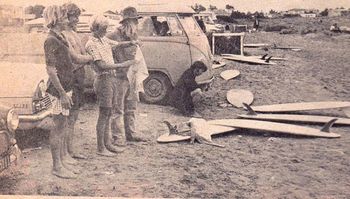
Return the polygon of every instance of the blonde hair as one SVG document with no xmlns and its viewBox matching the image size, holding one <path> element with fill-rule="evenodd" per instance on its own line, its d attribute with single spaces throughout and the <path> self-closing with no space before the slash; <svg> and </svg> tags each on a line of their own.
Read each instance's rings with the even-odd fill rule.
<svg viewBox="0 0 350 199">
<path fill-rule="evenodd" d="M 43 13 L 43 16 L 45 20 L 45 25 L 50 29 L 56 26 L 57 24 L 57 22 L 61 21 L 66 17 L 67 17 L 66 9 L 64 7 L 55 5 L 50 6 L 46 7 Z"/>
<path fill-rule="evenodd" d="M 109 23 L 107 18 L 101 15 L 96 15 L 92 17 L 90 21 L 90 28 L 91 32 L 95 32 L 99 30 L 101 27 L 106 26 L 108 27 Z"/>
</svg>

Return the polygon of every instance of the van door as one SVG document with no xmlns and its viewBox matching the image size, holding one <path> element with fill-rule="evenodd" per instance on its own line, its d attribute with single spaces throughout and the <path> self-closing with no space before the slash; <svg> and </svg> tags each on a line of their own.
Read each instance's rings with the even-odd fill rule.
<svg viewBox="0 0 350 199">
<path fill-rule="evenodd" d="M 192 15 L 189 15 L 183 14 L 181 15 L 177 15 L 178 18 L 189 39 L 190 48 L 192 63 L 196 61 L 202 61 L 208 68 L 207 72 L 203 74 L 197 78 L 196 79 L 198 83 L 204 83 L 208 81 L 211 81 L 212 77 L 212 63 L 213 57 L 211 53 L 209 44 L 208 40 L 206 36 L 201 29 L 198 24 L 195 20 Z"/>
</svg>

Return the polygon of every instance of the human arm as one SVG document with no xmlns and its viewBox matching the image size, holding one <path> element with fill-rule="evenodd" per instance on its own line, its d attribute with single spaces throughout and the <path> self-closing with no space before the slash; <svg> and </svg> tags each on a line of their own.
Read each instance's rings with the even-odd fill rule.
<svg viewBox="0 0 350 199">
<path fill-rule="evenodd" d="M 93 58 L 93 60 L 96 66 L 101 70 L 109 70 L 119 68 L 126 68 L 132 65 L 138 63 L 134 60 L 128 61 L 122 63 L 114 64 L 116 63 L 110 64 L 109 64 L 104 61 L 103 60 L 98 48 L 97 47 L 97 46 L 92 43 L 87 42 L 86 49 L 89 55 L 90 54 Z"/>
<path fill-rule="evenodd" d="M 138 45 L 141 43 L 137 40 L 127 41 L 118 41 L 110 39 L 106 37 L 105 39 L 109 45 L 111 45 L 113 47 L 118 47 L 116 48 L 123 47 L 121 48 L 128 47 L 134 45 Z"/>
<path fill-rule="evenodd" d="M 93 57 L 91 55 L 87 54 L 83 55 L 83 54 L 76 53 L 70 46 L 69 48 L 69 52 L 73 62 L 77 64 L 87 64 L 93 61 Z"/>
<path fill-rule="evenodd" d="M 133 60 L 129 60 L 121 63 L 113 64 L 107 64 L 105 61 L 101 60 L 97 60 L 94 62 L 96 66 L 102 70 L 111 70 L 121 68 L 127 68 L 137 63 L 137 61 Z"/>
</svg>

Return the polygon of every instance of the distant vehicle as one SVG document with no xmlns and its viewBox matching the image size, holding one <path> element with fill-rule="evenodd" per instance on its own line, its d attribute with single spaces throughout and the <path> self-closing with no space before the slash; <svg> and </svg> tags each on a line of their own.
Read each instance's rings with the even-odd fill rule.
<svg viewBox="0 0 350 199">
<path fill-rule="evenodd" d="M 225 30 L 225 29 L 224 25 L 216 23 L 215 22 L 216 18 L 214 17 L 216 16 L 212 14 L 214 13 L 206 12 L 202 12 L 200 13 L 194 14 L 194 16 L 199 18 L 202 19 L 205 25 L 207 33 L 208 32 L 224 32 Z"/>
<path fill-rule="evenodd" d="M 18 115 L 16 113 L 13 108 L 10 108 L 0 103 L 0 172 L 4 171 L 6 169 L 19 158 L 20 152 L 20 151 L 16 143 L 15 136 L 15 130 L 16 130 L 19 123 Z"/>
</svg>

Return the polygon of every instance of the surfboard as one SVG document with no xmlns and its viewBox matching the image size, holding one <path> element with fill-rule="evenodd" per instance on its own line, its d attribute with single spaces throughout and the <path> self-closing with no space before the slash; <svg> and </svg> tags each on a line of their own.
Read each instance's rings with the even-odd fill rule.
<svg viewBox="0 0 350 199">
<path fill-rule="evenodd" d="M 225 119 L 223 120 L 219 120 L 213 121 L 212 125 L 213 124 L 222 126 L 227 127 L 240 128 L 257 130 L 261 131 L 265 131 L 284 134 L 299 135 L 314 137 L 333 138 L 337 138 L 341 135 L 334 133 L 330 132 L 330 128 L 336 120 L 332 120 L 325 124 L 325 125 L 321 130 L 308 127 L 290 124 L 281 123 L 264 121 L 244 119 Z"/>
<path fill-rule="evenodd" d="M 271 56 L 267 54 L 263 55 L 259 55 L 245 56 L 248 57 L 257 59 L 266 60 L 271 60 L 280 61 L 284 61 L 288 60 L 288 59 L 281 57 L 277 57 Z M 235 54 L 220 54 L 223 56 L 230 56 Z"/>
<path fill-rule="evenodd" d="M 258 114 L 247 104 L 243 104 L 246 108 L 248 111 L 248 113 L 244 115 L 238 115 L 239 118 L 249 119 L 262 120 L 274 121 L 291 122 L 315 123 L 327 123 L 327 122 L 332 120 L 333 119 L 337 119 L 334 124 L 349 125 L 350 125 L 350 119 L 346 118 L 334 117 L 325 116 L 313 115 L 306 115 L 286 114 Z"/>
<path fill-rule="evenodd" d="M 350 107 L 346 107 L 348 108 L 343 108 L 343 111 L 347 117 L 350 117 Z"/>
<path fill-rule="evenodd" d="M 270 61 L 264 60 L 259 59 L 250 57 L 249 56 L 235 55 L 231 54 L 233 55 L 227 56 L 223 56 L 222 58 L 234 61 L 243 62 L 252 64 L 269 65 L 275 65 L 276 63 Z"/>
<path fill-rule="evenodd" d="M 350 125 L 350 119 L 346 118 L 332 117 L 327 116 L 311 115 L 305 115 L 285 114 L 259 114 L 255 115 L 238 115 L 238 117 L 246 119 L 264 120 L 271 121 L 292 122 L 313 123 L 319 124 L 321 123 L 323 124 L 333 119 L 337 119 L 335 123 L 335 124 L 346 125 Z"/>
<path fill-rule="evenodd" d="M 287 61 L 288 59 L 282 57 L 278 57 L 270 56 L 266 54 L 264 55 L 250 56 L 251 57 L 264 60 L 271 59 L 269 60 L 280 61 Z"/>
<path fill-rule="evenodd" d="M 265 47 L 270 46 L 270 44 L 264 43 L 252 43 L 250 44 L 243 44 L 244 47 L 249 48 L 254 48 Z"/>
<path fill-rule="evenodd" d="M 201 132 L 204 134 L 209 135 L 215 135 L 229 132 L 235 130 L 235 128 L 231 127 L 226 127 L 222 126 L 212 125 L 212 121 L 206 121 L 206 123 L 202 126 L 204 126 L 205 132 Z M 178 142 L 181 141 L 189 140 L 191 137 L 186 135 L 182 135 L 166 133 L 157 138 L 157 142 L 162 143 Z M 179 129 L 178 129 L 180 133 L 187 132 L 191 131 L 188 125 L 189 122 L 184 122 L 186 123 L 179 124 Z"/>
<path fill-rule="evenodd" d="M 245 103 L 249 105 L 253 102 L 254 98 L 254 95 L 249 90 L 237 89 L 232 89 L 227 92 L 227 96 L 226 96 L 229 103 L 238 108 L 244 107 L 243 103 Z"/>
<path fill-rule="evenodd" d="M 240 72 L 237 70 L 226 70 L 222 72 L 221 71 L 220 76 L 225 80 L 229 80 L 234 78 L 238 76 L 239 74 L 240 76 Z"/>
<path fill-rule="evenodd" d="M 276 104 L 272 105 L 254 106 L 251 107 L 254 111 L 259 112 L 288 112 L 301 111 L 314 110 L 327 109 L 342 108 L 346 108 L 350 107 L 350 102 L 346 101 L 324 101 L 320 102 L 308 102 L 294 103 Z"/>
<path fill-rule="evenodd" d="M 226 65 L 226 63 L 224 62 L 214 62 L 212 65 L 212 69 L 214 69 L 222 67 Z"/>
<path fill-rule="evenodd" d="M 285 46 L 287 47 L 283 46 L 273 46 L 272 49 L 276 49 L 287 50 L 297 51 L 297 52 L 302 50 L 302 48 L 298 47 L 293 46 L 295 47 L 290 46 L 292 47 Z"/>
</svg>

